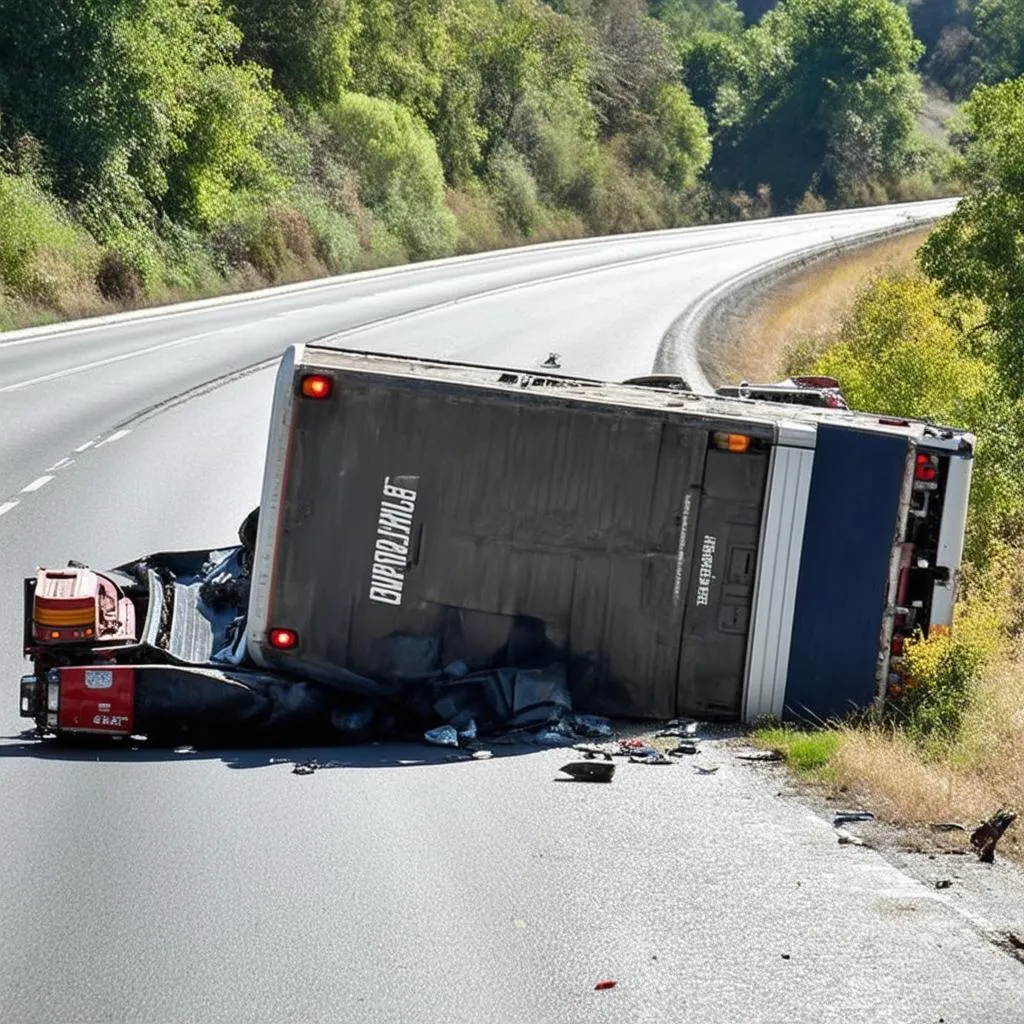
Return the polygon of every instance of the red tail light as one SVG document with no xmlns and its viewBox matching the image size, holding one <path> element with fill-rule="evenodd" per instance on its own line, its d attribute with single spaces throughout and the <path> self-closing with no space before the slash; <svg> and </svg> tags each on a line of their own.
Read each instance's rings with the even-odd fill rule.
<svg viewBox="0 0 1024 1024">
<path fill-rule="evenodd" d="M 298 643 L 298 636 L 296 632 L 290 629 L 282 628 L 270 629 L 268 636 L 269 642 L 272 647 L 279 650 L 291 650 L 297 647 Z"/>
<path fill-rule="evenodd" d="M 328 399 L 332 392 L 332 381 L 330 377 L 319 374 L 309 374 L 302 377 L 301 388 L 302 393 L 306 398 L 319 399 Z"/>
<path fill-rule="evenodd" d="M 915 478 L 920 481 L 925 482 L 934 482 L 937 475 L 937 468 L 934 459 L 930 456 L 920 452 L 916 457 Z"/>
</svg>

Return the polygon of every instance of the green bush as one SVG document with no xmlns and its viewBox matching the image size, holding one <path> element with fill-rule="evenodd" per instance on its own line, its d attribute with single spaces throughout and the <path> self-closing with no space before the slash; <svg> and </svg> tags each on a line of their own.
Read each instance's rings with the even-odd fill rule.
<svg viewBox="0 0 1024 1024">
<path fill-rule="evenodd" d="M 926 639 L 919 633 L 907 643 L 900 671 L 904 681 L 897 686 L 891 706 L 892 713 L 903 721 L 911 737 L 923 743 L 944 743 L 955 738 L 975 696 L 975 690 L 985 671 L 1000 652 L 1012 604 L 1008 582 L 1014 577 L 1009 567 L 996 562 L 972 588 L 969 574 L 964 587 L 964 595 L 957 605 L 953 631 L 935 626 Z"/>
<path fill-rule="evenodd" d="M 93 278 L 100 262 L 100 251 L 87 232 L 75 225 L 57 202 L 45 194 L 29 176 L 0 173 L 0 286 L 19 298 L 59 306 L 66 297 L 77 292 L 92 291 Z"/>
<path fill-rule="evenodd" d="M 445 188 L 442 168 L 433 138 L 408 110 L 391 101 L 347 93 L 339 102 L 324 109 L 323 116 L 335 133 L 338 150 L 347 164 L 358 170 L 360 199 L 383 223 L 391 234 L 400 241 L 413 259 L 446 255 L 454 251 L 456 238 L 455 221 L 445 202 Z"/>
<path fill-rule="evenodd" d="M 977 303 L 943 300 L 936 283 L 914 274 L 881 278 L 862 292 L 830 345 L 814 362 L 813 370 L 838 378 L 853 408 L 929 420 L 974 431 L 978 437 L 968 528 L 968 558 L 985 562 L 995 543 L 1024 520 L 1024 414 L 1020 402 L 1006 395 L 997 368 L 986 356 L 984 312 Z"/>
</svg>

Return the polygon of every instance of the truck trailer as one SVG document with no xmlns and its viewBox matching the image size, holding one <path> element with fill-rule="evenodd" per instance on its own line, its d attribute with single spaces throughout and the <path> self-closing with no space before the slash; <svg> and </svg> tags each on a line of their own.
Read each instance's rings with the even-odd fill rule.
<svg viewBox="0 0 1024 1024">
<path fill-rule="evenodd" d="M 913 634 L 953 625 L 975 438 L 956 428 L 848 410 L 834 381 L 821 382 L 829 400 L 810 404 L 795 391 L 807 381 L 787 382 L 779 402 L 764 387 L 703 396 L 653 377 L 617 384 L 565 375 L 346 351 L 327 343 L 288 348 L 277 373 L 260 504 L 243 522 L 238 544 L 217 550 L 159 553 L 104 571 L 76 563 L 25 580 L 24 649 L 33 669 L 21 682 L 21 714 L 35 720 L 40 735 L 144 735 L 155 740 L 260 738 L 315 742 L 413 734 L 444 723 L 507 731 L 556 712 L 634 719 L 696 718 L 750 723 L 761 717 L 822 720 L 881 703 L 899 680 L 903 645 Z"/>
</svg>

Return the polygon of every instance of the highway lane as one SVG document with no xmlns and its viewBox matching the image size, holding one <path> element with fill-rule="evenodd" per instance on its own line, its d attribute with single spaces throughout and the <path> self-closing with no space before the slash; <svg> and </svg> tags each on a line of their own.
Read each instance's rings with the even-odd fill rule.
<svg viewBox="0 0 1024 1024">
<path fill-rule="evenodd" d="M 260 326 L 245 317 L 220 347 L 155 351 L 0 394 L 6 500 L 19 502 L 0 518 L 0 622 L 6 699 L 0 709 L 0 962 L 0 1021 L 409 1021 L 563 1022 L 661 1018 L 715 1022 L 1021 1020 L 1022 967 L 991 946 L 944 900 L 911 883 L 870 851 L 838 846 L 829 827 L 777 793 L 776 781 L 715 751 L 723 768 L 713 777 L 633 766 L 610 787 L 555 785 L 558 752 L 526 752 L 480 764 L 449 764 L 433 750 L 387 746 L 319 753 L 347 765 L 305 777 L 291 775 L 286 751 L 102 756 L 50 754 L 19 741 L 14 711 L 19 578 L 36 564 L 77 558 L 108 565 L 157 548 L 231 543 L 238 520 L 258 499 L 273 370 L 262 369 L 133 419 L 132 412 L 265 357 L 323 323 Z M 535 366 L 552 347 L 563 354 L 563 368 L 616 377 L 650 367 L 667 323 L 702 290 L 794 246 L 781 236 L 548 283 L 541 281 L 350 334 L 344 343 Z M 113 356 L 147 347 L 145 322 L 117 329 L 135 333 Z M 41 410 L 57 420 L 52 432 L 28 433 L 22 420 Z M 380 307 L 394 311 L 411 301 L 398 285 Z M 595 993 L 592 985 L 606 975 L 620 981 L 615 992 Z M 5 365 L 7 385 L 31 364 Z M 115 439 L 73 452 L 93 437 Z M 18 486 L 53 477 L 25 494 Z M 335 331 L 344 305 L 328 316 Z"/>
</svg>

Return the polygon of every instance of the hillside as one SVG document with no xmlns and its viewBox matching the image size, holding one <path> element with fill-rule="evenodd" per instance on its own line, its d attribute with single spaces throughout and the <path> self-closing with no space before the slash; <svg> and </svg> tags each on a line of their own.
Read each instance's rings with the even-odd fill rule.
<svg viewBox="0 0 1024 1024">
<path fill-rule="evenodd" d="M 255 0 L 0 0 L 0 327 L 361 268 L 553 238 L 618 232 L 933 194 L 946 187 L 942 154 L 914 125 L 922 100 L 914 71 L 921 54 L 904 10 L 887 0 L 784 0 L 761 24 L 748 28 L 731 0 Z"/>
</svg>

